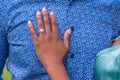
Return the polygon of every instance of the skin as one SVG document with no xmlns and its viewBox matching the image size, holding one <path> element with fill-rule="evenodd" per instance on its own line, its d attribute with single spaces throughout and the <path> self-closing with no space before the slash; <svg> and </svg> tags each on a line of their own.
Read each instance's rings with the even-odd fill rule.
<svg viewBox="0 0 120 80">
<path fill-rule="evenodd" d="M 28 27 L 30 31 L 32 37 L 35 50 L 36 54 L 38 58 L 45 68 L 48 73 L 48 76 L 49 74 L 51 80 L 70 80 L 68 75 L 65 69 L 63 62 L 63 60 L 69 49 L 69 42 L 71 41 L 69 41 L 71 30 L 71 29 L 66 30 L 65 34 L 64 35 L 64 39 L 63 41 L 60 39 L 57 25 L 56 18 L 54 12 L 52 12 L 50 13 L 50 17 L 48 16 L 48 12 L 46 8 L 43 8 L 41 12 L 39 10 L 36 14 L 37 21 L 38 25 L 38 30 L 42 28 L 46 29 L 45 30 L 45 32 L 41 33 L 38 35 L 36 33 L 34 29 L 34 27 L 31 21 L 28 21 Z M 112 46 L 116 46 L 116 45 L 120 44 L 120 39 L 118 40 L 114 42 L 113 42 Z"/>
<path fill-rule="evenodd" d="M 116 45 L 120 44 L 120 39 L 116 40 L 118 41 L 113 42 L 112 46 L 116 46 Z"/>
<path fill-rule="evenodd" d="M 38 29 L 44 28 L 45 30 L 45 32 L 43 32 L 38 35 L 36 33 L 34 29 L 34 27 L 31 21 L 28 21 L 28 27 L 30 31 L 33 41 L 34 46 L 36 53 L 36 54 L 38 58 L 41 62 L 45 68 L 49 75 L 51 80 L 70 80 L 65 69 L 63 62 L 63 60 L 69 49 L 69 41 L 71 30 L 71 29 L 66 30 L 65 34 L 64 35 L 64 39 L 63 41 L 60 39 L 57 25 L 56 18 L 54 12 L 52 12 L 50 13 L 50 17 L 48 16 L 48 12 L 45 7 L 44 9 L 43 7 L 42 12 L 39 12 L 39 10 L 36 14 L 38 25 Z"/>
</svg>

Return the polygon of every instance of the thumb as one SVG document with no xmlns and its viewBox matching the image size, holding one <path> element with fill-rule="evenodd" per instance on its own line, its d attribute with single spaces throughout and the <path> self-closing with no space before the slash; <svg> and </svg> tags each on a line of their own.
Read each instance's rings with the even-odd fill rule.
<svg viewBox="0 0 120 80">
<path fill-rule="evenodd" d="M 71 30 L 72 29 L 68 29 L 68 31 L 67 29 L 64 35 L 64 40 L 63 41 L 67 49 L 69 49 L 70 38 Z"/>
</svg>

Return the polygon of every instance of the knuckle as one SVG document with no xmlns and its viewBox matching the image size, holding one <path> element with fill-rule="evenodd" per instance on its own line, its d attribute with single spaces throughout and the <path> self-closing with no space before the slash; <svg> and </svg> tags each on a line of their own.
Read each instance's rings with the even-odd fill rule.
<svg viewBox="0 0 120 80">
<path fill-rule="evenodd" d="M 39 38 L 39 42 L 41 43 L 45 41 L 44 40 L 43 38 Z"/>
<path fill-rule="evenodd" d="M 29 29 L 32 30 L 33 28 L 33 26 L 29 25 Z"/>
<path fill-rule="evenodd" d="M 47 13 L 47 10 L 44 10 L 41 12 L 46 13 Z"/>
<path fill-rule="evenodd" d="M 35 35 L 36 33 L 35 32 L 31 32 L 31 35 Z"/>
<path fill-rule="evenodd" d="M 38 28 L 41 23 L 38 19 Z"/>
<path fill-rule="evenodd" d="M 46 16 L 48 15 L 47 11 L 43 11 L 43 14 L 41 15 Z"/>
<path fill-rule="evenodd" d="M 69 35 L 65 35 L 65 38 L 68 39 L 69 39 Z"/>
<path fill-rule="evenodd" d="M 48 18 L 45 18 L 45 24 L 48 25 L 49 23 L 49 22 Z"/>
<path fill-rule="evenodd" d="M 56 21 L 53 21 L 53 25 L 56 27 L 57 26 Z"/>
<path fill-rule="evenodd" d="M 67 51 L 70 50 L 70 47 L 67 47 Z"/>
<path fill-rule="evenodd" d="M 51 40 L 51 36 L 50 35 L 46 35 L 45 37 L 45 41 L 46 39 L 47 41 Z"/>
<path fill-rule="evenodd" d="M 69 36 L 66 36 L 66 39 L 69 39 Z"/>
<path fill-rule="evenodd" d="M 55 39 L 59 39 L 59 38 L 58 34 L 53 34 L 53 38 Z"/>
<path fill-rule="evenodd" d="M 36 17 L 40 20 L 41 18 L 42 20 L 41 16 Z"/>
<path fill-rule="evenodd" d="M 68 52 L 70 48 L 68 46 L 65 50 L 66 54 Z"/>
<path fill-rule="evenodd" d="M 41 45 L 37 42 L 35 42 L 34 45 L 35 48 L 39 47 Z"/>
</svg>

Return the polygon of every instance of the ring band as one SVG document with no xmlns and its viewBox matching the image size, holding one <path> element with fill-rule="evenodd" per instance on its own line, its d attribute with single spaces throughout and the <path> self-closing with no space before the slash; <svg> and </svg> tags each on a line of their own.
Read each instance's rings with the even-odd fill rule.
<svg viewBox="0 0 120 80">
<path fill-rule="evenodd" d="M 39 30 L 40 33 L 42 33 L 46 31 L 42 28 L 40 29 Z"/>
</svg>

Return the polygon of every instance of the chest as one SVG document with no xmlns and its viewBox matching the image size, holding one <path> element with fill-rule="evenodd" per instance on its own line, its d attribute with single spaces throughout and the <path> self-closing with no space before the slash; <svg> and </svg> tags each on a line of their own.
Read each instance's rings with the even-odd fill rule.
<svg viewBox="0 0 120 80">
<path fill-rule="evenodd" d="M 8 35 L 8 41 L 10 45 L 10 49 L 12 45 L 12 47 L 16 47 L 17 45 L 28 46 L 32 45 L 32 40 L 27 27 L 27 21 L 30 20 L 32 21 L 35 27 L 37 33 L 37 31 L 38 31 L 36 19 L 36 11 L 41 10 L 43 6 L 47 8 L 49 12 L 52 11 L 54 11 L 56 15 L 57 19 L 58 27 L 60 33 L 60 37 L 63 38 L 63 37 L 65 30 L 72 27 L 73 31 L 71 35 L 71 43 L 70 41 L 71 50 L 72 52 L 81 53 L 81 52 L 88 53 L 94 53 L 94 54 L 100 51 L 100 50 L 110 46 L 111 45 L 111 41 L 113 37 L 113 29 L 115 25 L 114 21 L 112 17 L 113 15 L 111 12 L 111 8 L 106 6 L 106 5 L 100 3 L 99 5 L 98 2 L 87 2 L 89 3 L 78 1 L 74 2 L 74 4 L 72 5 L 67 4 L 63 3 L 50 2 L 40 1 L 41 2 L 37 1 L 32 2 L 28 0 L 24 2 L 19 2 L 10 7 L 9 11 L 10 11 L 8 24 L 9 26 L 7 29 L 9 34 Z"/>
</svg>

